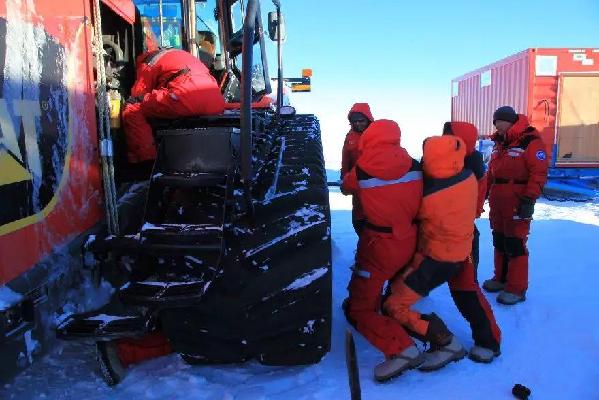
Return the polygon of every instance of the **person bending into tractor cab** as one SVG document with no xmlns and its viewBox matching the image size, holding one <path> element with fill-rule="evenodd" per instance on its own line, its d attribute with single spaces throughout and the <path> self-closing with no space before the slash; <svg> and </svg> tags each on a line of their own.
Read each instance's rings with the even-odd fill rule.
<svg viewBox="0 0 599 400">
<path fill-rule="evenodd" d="M 469 352 L 469 358 L 475 361 L 488 363 L 500 354 L 500 347 L 501 333 L 496 321 L 491 307 L 482 293 L 478 283 L 477 272 L 479 261 L 479 232 L 475 224 L 471 256 L 464 261 L 457 272 L 448 282 L 451 295 L 458 309 L 462 315 L 470 324 L 473 339 L 475 344 Z M 486 168 L 481 153 L 474 149 L 478 138 L 478 131 L 474 125 L 466 122 L 448 122 L 444 124 L 443 135 L 454 135 L 461 138 L 466 146 L 466 156 L 464 160 L 464 167 L 472 171 L 478 182 L 478 189 L 476 217 L 479 218 L 482 213 L 486 194 L 487 182 Z"/>
<path fill-rule="evenodd" d="M 504 106 L 497 109 L 493 116 L 493 122 L 497 130 L 494 136 L 495 145 L 489 165 L 488 182 L 489 186 L 490 222 L 493 236 L 494 256 L 494 277 L 484 282 L 483 287 L 488 293 L 501 291 L 496 300 L 502 304 L 511 305 L 524 301 L 528 285 L 528 251 L 526 244 L 535 203 L 540 196 L 547 179 L 548 163 L 545 150 L 545 146 L 536 129 L 530 126 L 526 116 L 519 114 L 510 106 Z"/>
<path fill-rule="evenodd" d="M 152 132 L 152 128 L 148 122 L 148 118 L 159 118 L 170 119 L 200 115 L 221 114 L 224 110 L 224 99 L 216 81 L 202 61 L 185 51 L 176 49 L 159 49 L 141 54 L 136 60 L 137 78 L 132 88 L 130 97 L 123 111 L 123 121 L 126 139 L 128 162 L 133 163 L 152 162 L 156 157 L 157 151 Z"/>
<path fill-rule="evenodd" d="M 384 310 L 388 315 L 401 322 L 413 336 L 430 344 L 430 348 L 424 355 L 424 361 L 418 369 L 427 371 L 439 369 L 451 361 L 456 361 L 464 357 L 466 353 L 463 347 L 435 313 L 421 314 L 412 310 L 412 306 L 423 297 L 427 296 L 433 289 L 450 280 L 460 269 L 471 254 L 473 235 L 473 227 L 476 214 L 477 200 L 477 181 L 472 171 L 463 168 L 466 154 L 466 146 L 463 140 L 456 136 L 445 135 L 427 138 L 424 143 L 422 166 L 424 173 L 424 186 L 423 199 L 417 218 L 419 222 L 418 248 L 410 266 L 391 282 L 391 293 L 384 303 Z"/>
<path fill-rule="evenodd" d="M 346 318 L 371 344 L 384 353 L 386 360 L 375 367 L 374 374 L 377 381 L 385 381 L 422 363 L 422 356 L 398 320 L 379 314 L 383 287 L 413 255 L 416 247 L 417 230 L 414 220 L 419 208 L 422 196 L 422 174 L 419 163 L 411 158 L 405 149 L 400 146 L 401 131 L 394 121 L 380 120 L 374 122 L 362 133 L 359 143 L 360 154 L 355 165 L 343 178 L 342 192 L 353 194 L 362 205 L 366 220 L 359 240 L 356 263 L 349 285 L 349 298 L 345 306 Z"/>
<path fill-rule="evenodd" d="M 342 181 L 346 173 L 354 167 L 358 159 L 359 155 L 358 145 L 362 134 L 374 120 L 371 113 L 368 103 L 355 103 L 350 110 L 348 114 L 348 118 L 351 128 L 347 134 L 344 143 L 342 151 L 342 162 L 340 174 Z M 365 219 L 359 199 L 354 195 L 352 199 L 352 222 L 355 232 L 359 237 L 364 225 Z"/>
</svg>

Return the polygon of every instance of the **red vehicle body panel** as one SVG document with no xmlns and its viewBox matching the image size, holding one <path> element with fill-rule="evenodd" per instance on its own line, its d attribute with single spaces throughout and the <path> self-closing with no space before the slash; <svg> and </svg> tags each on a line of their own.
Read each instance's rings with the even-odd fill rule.
<svg viewBox="0 0 599 400">
<path fill-rule="evenodd" d="M 539 130 L 551 156 L 549 165 L 555 165 L 555 151 L 558 140 L 557 118 L 558 114 L 560 77 L 570 74 L 599 74 L 599 49 L 531 48 L 461 76 L 452 80 L 452 93 L 451 110 L 452 120 L 460 120 L 475 124 L 481 137 L 489 137 L 494 131 L 492 117 L 494 110 L 503 105 L 510 105 L 519 113 L 526 115 L 534 126 Z M 595 167 L 599 164 L 582 164 L 568 163 L 567 167 Z"/>
<path fill-rule="evenodd" d="M 136 9 L 134 4 L 129 0 L 102 0 L 103 3 L 112 9 L 115 13 L 121 17 L 130 24 L 135 24 L 135 17 Z"/>
<path fill-rule="evenodd" d="M 25 87 L 39 88 L 33 104 L 39 104 L 40 109 L 39 120 L 54 112 L 63 119 L 59 127 L 51 125 L 49 130 L 38 120 L 36 130 L 37 144 L 27 142 L 20 150 L 13 145 L 11 154 L 0 146 L 1 155 L 10 154 L 26 173 L 34 176 L 30 161 L 33 147 L 43 153 L 48 141 L 55 136 L 63 135 L 60 148 L 62 152 L 55 150 L 48 156 L 38 154 L 46 166 L 50 162 L 54 179 L 43 203 L 27 214 L 3 215 L 4 221 L 0 223 L 0 285 L 5 284 L 33 267 L 52 251 L 93 226 L 102 216 L 102 193 L 97 151 L 97 137 L 95 115 L 95 92 L 93 74 L 92 42 L 90 1 L 49 2 L 24 2 L 11 0 L 0 2 L 0 20 L 6 29 L 5 59 L 22 65 L 22 69 L 14 73 L 13 79 L 22 79 L 23 95 L 9 97 L 6 92 L 7 80 L 12 78 L 5 73 L 3 99 L 8 110 L 16 109 L 16 104 L 25 100 Z M 22 118 L 5 118 L 1 121 L 4 134 L 7 123 L 12 125 L 21 144 L 26 118 L 24 114 Z M 52 90 L 48 93 L 41 88 L 45 85 L 43 72 L 50 69 L 53 75 L 59 76 L 50 83 Z M 30 45 L 41 54 L 38 60 L 31 60 L 26 57 Z M 42 77 L 31 83 L 34 69 L 39 68 L 42 72 Z M 4 174 L 2 190 L 9 190 L 10 180 Z M 41 178 L 41 185 L 47 185 L 46 180 L 49 173 L 45 168 Z M 18 48 L 10 43 L 11 38 L 23 38 Z M 42 53 L 51 47 L 59 57 Z M 44 41 L 42 48 L 37 41 L 41 37 Z M 61 66 L 53 70 L 52 62 Z M 57 90 L 65 95 L 56 97 Z M 33 177 L 29 186 L 36 184 Z M 48 123 L 57 124 L 56 119 Z M 111 1 L 119 4 L 125 1 Z M 48 97 L 42 99 L 45 92 Z"/>
</svg>

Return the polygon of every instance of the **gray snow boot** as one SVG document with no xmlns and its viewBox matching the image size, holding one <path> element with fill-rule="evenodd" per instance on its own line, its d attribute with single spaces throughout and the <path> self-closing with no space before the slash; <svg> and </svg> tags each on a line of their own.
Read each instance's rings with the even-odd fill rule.
<svg viewBox="0 0 599 400">
<path fill-rule="evenodd" d="M 116 345 L 114 341 L 98 341 L 96 344 L 96 357 L 100 367 L 100 371 L 104 380 L 109 386 L 113 386 L 122 381 L 127 374 L 127 369 L 122 364 L 118 356 Z"/>
<path fill-rule="evenodd" d="M 453 361 L 457 361 L 465 357 L 466 351 L 454 335 L 453 335 L 449 344 L 442 346 L 432 346 L 424 355 L 424 362 L 417 368 L 422 371 L 433 371 L 441 368 Z"/>
<path fill-rule="evenodd" d="M 497 292 L 503 290 L 505 284 L 496 280 L 492 279 L 487 279 L 489 280 L 485 280 L 482 286 L 485 291 L 493 293 L 493 292 Z"/>
<path fill-rule="evenodd" d="M 383 362 L 377 365 L 374 369 L 374 377 L 379 382 L 383 382 L 398 376 L 407 370 L 415 368 L 423 362 L 424 356 L 414 344 L 401 353 L 400 355 L 389 357 Z"/>
<path fill-rule="evenodd" d="M 491 349 L 475 345 L 470 350 L 468 355 L 471 360 L 476 362 L 483 363 L 488 363 L 492 362 L 494 358 L 499 356 L 501 353 L 499 350 L 495 351 Z"/>
<path fill-rule="evenodd" d="M 501 291 L 497 297 L 497 302 L 501 304 L 508 305 L 512 305 L 525 301 L 525 294 L 519 295 L 517 294 L 504 291 Z"/>
</svg>

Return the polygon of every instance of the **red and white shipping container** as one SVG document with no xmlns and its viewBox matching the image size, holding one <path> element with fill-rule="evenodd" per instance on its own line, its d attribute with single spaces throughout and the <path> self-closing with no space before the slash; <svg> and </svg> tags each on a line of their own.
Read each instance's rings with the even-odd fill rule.
<svg viewBox="0 0 599 400">
<path fill-rule="evenodd" d="M 559 169 L 599 169 L 599 49 L 585 48 L 530 48 L 452 80 L 452 92 L 451 111 L 452 119 L 470 122 L 476 125 L 482 138 L 493 134 L 492 115 L 499 106 L 510 105 L 519 113 L 527 116 L 531 124 L 537 128 L 547 146 L 547 152 L 550 156 L 550 165 Z"/>
</svg>

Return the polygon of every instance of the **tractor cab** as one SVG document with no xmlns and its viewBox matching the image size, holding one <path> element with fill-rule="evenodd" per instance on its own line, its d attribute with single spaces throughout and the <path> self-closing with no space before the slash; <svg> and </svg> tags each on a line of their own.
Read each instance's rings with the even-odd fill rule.
<svg viewBox="0 0 599 400">
<path fill-rule="evenodd" d="M 238 108 L 241 100 L 240 83 L 243 68 L 242 49 L 243 28 L 248 4 L 247 0 L 228 1 L 208 0 L 134 0 L 140 12 L 140 20 L 144 37 L 144 51 L 150 51 L 159 48 L 176 48 L 186 50 L 201 59 L 209 68 L 213 76 L 217 79 L 227 103 L 234 104 L 227 108 Z M 252 62 L 250 67 L 251 75 L 252 101 L 257 102 L 264 96 L 271 93 L 262 23 L 258 16 L 255 21 L 253 39 L 251 43 Z"/>
</svg>

